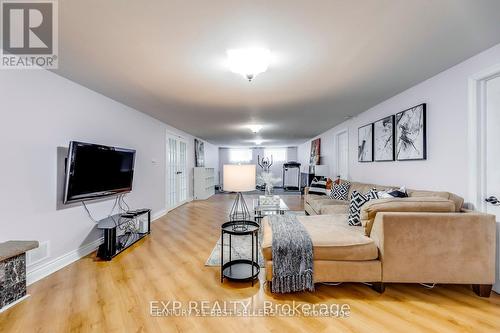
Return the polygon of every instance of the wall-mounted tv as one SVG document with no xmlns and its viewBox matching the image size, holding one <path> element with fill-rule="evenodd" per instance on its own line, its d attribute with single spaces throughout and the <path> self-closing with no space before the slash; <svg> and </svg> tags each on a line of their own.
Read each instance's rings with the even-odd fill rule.
<svg viewBox="0 0 500 333">
<path fill-rule="evenodd" d="M 132 190 L 135 156 L 135 150 L 74 141 L 71 140 L 66 165 L 66 172 L 64 196 L 64 203 L 88 200 L 100 198 L 128 192 Z"/>
</svg>

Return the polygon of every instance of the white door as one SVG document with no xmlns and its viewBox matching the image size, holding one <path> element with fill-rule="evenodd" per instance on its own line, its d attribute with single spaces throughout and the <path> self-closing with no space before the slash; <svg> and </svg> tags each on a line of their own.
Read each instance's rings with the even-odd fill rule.
<svg viewBox="0 0 500 333">
<path fill-rule="evenodd" d="M 187 144 L 183 139 L 173 136 L 167 136 L 167 161 L 166 165 L 167 171 L 167 182 L 166 186 L 167 202 L 167 210 L 170 210 L 179 206 L 187 201 Z"/>
<path fill-rule="evenodd" d="M 336 134 L 336 173 L 334 177 L 340 176 L 341 179 L 348 179 L 348 166 L 349 168 L 348 153 L 349 149 L 348 144 L 348 131 L 346 130 Z"/>
<path fill-rule="evenodd" d="M 486 197 L 495 197 L 500 201 L 500 76 L 486 82 L 486 96 L 487 100 L 486 105 L 486 179 Z M 496 292 L 500 292 L 500 250 L 499 246 L 500 232 L 500 202 L 496 204 L 492 200 L 485 206 L 488 213 L 497 215 L 497 269 L 496 267 L 497 282 L 494 288 Z"/>
</svg>

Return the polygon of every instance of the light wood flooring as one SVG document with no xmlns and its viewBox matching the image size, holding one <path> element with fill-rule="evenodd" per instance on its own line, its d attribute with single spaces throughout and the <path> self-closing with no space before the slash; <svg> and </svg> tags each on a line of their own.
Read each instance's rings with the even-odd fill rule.
<svg viewBox="0 0 500 333">
<path fill-rule="evenodd" d="M 31 298 L 0 314 L 0 332 L 240 332 L 451 332 L 500 332 L 500 296 L 494 293 L 487 299 L 477 297 L 467 285 L 439 285 L 430 291 L 419 285 L 389 284 L 384 294 L 380 295 L 363 284 L 348 283 L 337 286 L 317 285 L 317 292 L 288 295 L 274 295 L 269 293 L 263 284 L 220 282 L 219 269 L 215 267 L 205 267 L 204 264 L 220 234 L 219 226 L 225 219 L 233 199 L 231 195 L 219 194 L 206 201 L 192 202 L 180 207 L 153 223 L 152 234 L 109 262 L 100 262 L 92 254 L 28 287 Z M 264 301 L 271 301 L 275 304 L 288 304 L 293 301 L 314 304 L 323 303 L 349 304 L 351 311 L 349 318 L 285 317 L 234 317 L 220 318 L 186 317 L 150 317 L 150 300 L 205 301 L 250 301 L 254 308 L 262 307 Z M 300 196 L 283 196 L 292 210 L 302 210 L 302 204 Z"/>
</svg>

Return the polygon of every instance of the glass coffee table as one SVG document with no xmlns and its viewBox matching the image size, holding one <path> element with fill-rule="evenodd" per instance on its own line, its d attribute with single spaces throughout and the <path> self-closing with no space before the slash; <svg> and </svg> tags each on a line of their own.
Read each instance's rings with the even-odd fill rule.
<svg viewBox="0 0 500 333">
<path fill-rule="evenodd" d="M 289 211 L 289 208 L 281 198 L 279 198 L 279 203 L 275 204 L 261 204 L 259 199 L 253 199 L 254 220 L 259 223 L 261 219 L 268 215 L 283 215 L 287 211 Z"/>
</svg>

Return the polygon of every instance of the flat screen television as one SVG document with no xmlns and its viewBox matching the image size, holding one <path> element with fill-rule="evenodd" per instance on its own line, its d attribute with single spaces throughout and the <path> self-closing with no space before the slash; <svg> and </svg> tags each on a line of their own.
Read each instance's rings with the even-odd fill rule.
<svg viewBox="0 0 500 333">
<path fill-rule="evenodd" d="M 64 203 L 68 203 L 95 199 L 130 192 L 132 188 L 134 170 L 135 154 L 135 150 L 74 141 L 71 140 L 66 165 L 66 174 L 64 196 Z"/>
</svg>

